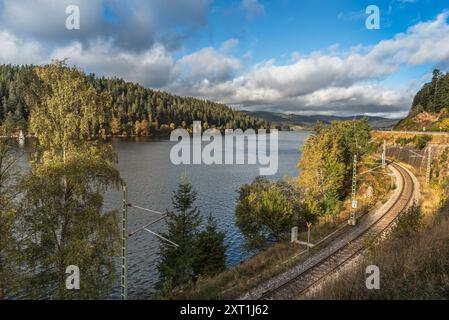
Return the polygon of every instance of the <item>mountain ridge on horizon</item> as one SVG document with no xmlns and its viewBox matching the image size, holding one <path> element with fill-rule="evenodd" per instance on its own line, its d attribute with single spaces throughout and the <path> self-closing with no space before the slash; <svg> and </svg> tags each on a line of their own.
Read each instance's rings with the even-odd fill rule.
<svg viewBox="0 0 449 320">
<path fill-rule="evenodd" d="M 308 115 L 303 115 L 288 113 L 284 113 L 268 111 L 247 111 L 241 110 L 251 116 L 259 118 L 286 129 L 289 128 L 308 129 L 312 128 L 318 121 L 328 125 L 333 121 L 342 121 L 351 120 L 355 117 L 353 116 L 321 115 L 322 114 Z M 384 128 L 389 129 L 393 128 L 402 119 L 388 118 L 377 116 L 355 115 L 357 119 L 364 117 L 366 117 L 371 126 L 378 129 Z"/>
</svg>

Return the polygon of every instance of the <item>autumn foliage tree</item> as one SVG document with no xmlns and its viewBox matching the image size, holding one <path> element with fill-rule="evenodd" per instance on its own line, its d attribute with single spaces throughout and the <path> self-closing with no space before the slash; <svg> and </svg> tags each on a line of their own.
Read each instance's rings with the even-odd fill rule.
<svg viewBox="0 0 449 320">
<path fill-rule="evenodd" d="M 19 262 L 20 252 L 18 249 L 18 242 L 15 236 L 15 227 L 18 208 L 16 198 L 18 194 L 17 183 L 19 179 L 18 165 L 19 153 L 11 140 L 0 138 L 0 300 L 13 296 L 17 291 L 20 281 L 19 272 L 20 260 Z M 0 126 L 0 135 L 11 135 L 10 128 Z"/>
<path fill-rule="evenodd" d="M 251 184 L 245 184 L 240 188 L 238 201 L 236 207 L 236 224 L 244 235 L 246 239 L 246 244 L 251 248 L 263 246 L 269 242 L 280 239 L 295 226 L 304 226 L 308 217 L 305 216 L 300 204 L 300 196 L 295 189 L 292 184 L 284 181 L 272 182 L 265 178 L 261 177 L 257 177 Z"/>
<path fill-rule="evenodd" d="M 342 201 L 349 191 L 354 155 L 357 155 L 359 160 L 374 150 L 374 146 L 371 142 L 370 129 L 366 118 L 359 121 L 346 121 L 334 122 L 328 127 L 324 127 L 318 124 L 302 149 L 301 159 L 298 165 L 300 172 L 297 183 L 304 202 L 310 213 L 320 216 L 327 216 L 332 215 L 338 212 L 341 206 Z"/>
<path fill-rule="evenodd" d="M 33 297 L 40 297 L 64 299 L 71 298 L 105 298 L 115 277 L 114 258 L 118 244 L 118 236 L 116 212 L 102 212 L 103 194 L 108 188 L 117 186 L 120 181 L 119 173 L 115 167 L 116 157 L 110 145 L 101 142 L 109 119 L 107 111 L 110 106 L 111 98 L 107 93 L 98 93 L 87 77 L 79 69 L 67 67 L 64 62 L 58 61 L 51 65 L 35 69 L 35 79 L 26 96 L 27 103 L 32 106 L 30 118 L 30 131 L 36 135 L 37 140 L 32 157 L 30 172 L 23 180 L 21 184 L 22 199 L 18 215 L 21 237 L 21 247 L 25 260 L 23 266 L 27 279 L 27 292 Z M 83 277 L 80 290 L 67 290 L 65 286 L 66 268 L 71 265 L 77 265 Z"/>
</svg>

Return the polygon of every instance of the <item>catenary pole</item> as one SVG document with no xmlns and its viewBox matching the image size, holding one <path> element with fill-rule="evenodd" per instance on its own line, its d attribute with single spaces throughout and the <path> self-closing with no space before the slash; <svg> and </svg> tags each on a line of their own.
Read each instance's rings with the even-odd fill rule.
<svg viewBox="0 0 449 320">
<path fill-rule="evenodd" d="M 127 188 L 126 184 L 123 184 L 123 197 L 122 220 L 122 258 L 121 281 L 121 300 L 127 300 L 127 273 L 128 269 L 127 256 L 128 226 L 128 209 L 127 192 Z"/>
<path fill-rule="evenodd" d="M 357 201 L 356 196 L 357 176 L 357 155 L 354 155 L 353 171 L 352 180 L 352 196 L 351 211 L 350 218 L 348 222 L 349 225 L 355 225 L 356 223 L 356 215 Z"/>
</svg>

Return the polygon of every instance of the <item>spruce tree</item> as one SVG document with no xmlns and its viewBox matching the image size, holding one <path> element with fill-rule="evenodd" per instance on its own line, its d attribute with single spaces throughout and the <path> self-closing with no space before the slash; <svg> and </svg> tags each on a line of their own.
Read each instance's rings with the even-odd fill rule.
<svg viewBox="0 0 449 320">
<path fill-rule="evenodd" d="M 226 247 L 224 243 L 225 234 L 219 231 L 217 227 L 216 222 L 212 215 L 209 215 L 207 225 L 204 231 L 200 232 L 197 239 L 197 245 L 198 253 L 195 260 L 195 275 L 212 276 L 226 269 L 226 255 L 225 257 Z"/>
<path fill-rule="evenodd" d="M 201 223 L 200 211 L 193 205 L 197 197 L 197 193 L 193 189 L 191 185 L 184 176 L 179 185 L 172 198 L 172 201 L 175 212 L 167 212 L 168 218 L 168 231 L 164 236 L 180 246 L 176 248 L 165 242 L 161 242 L 161 259 L 158 268 L 160 274 L 160 278 L 157 287 L 162 293 L 168 293 L 174 288 L 182 284 L 185 284 L 193 281 L 195 277 L 194 267 L 195 259 L 197 255 L 196 241 L 199 227 Z"/>
<path fill-rule="evenodd" d="M 184 285 L 193 284 L 198 277 L 202 275 L 208 276 L 216 274 L 222 271 L 226 268 L 225 264 L 226 260 L 225 254 L 226 248 L 224 244 L 224 233 L 218 231 L 215 220 L 210 214 L 207 224 L 204 230 L 200 231 L 202 221 L 199 210 L 194 205 L 197 198 L 197 194 L 193 189 L 191 185 L 184 176 L 179 185 L 172 198 L 173 206 L 176 212 L 167 212 L 168 218 L 168 230 L 163 236 L 180 246 L 176 247 L 166 242 L 161 242 L 161 258 L 158 268 L 160 274 L 160 278 L 157 287 L 159 291 L 163 296 L 168 294 L 177 287 Z"/>
</svg>

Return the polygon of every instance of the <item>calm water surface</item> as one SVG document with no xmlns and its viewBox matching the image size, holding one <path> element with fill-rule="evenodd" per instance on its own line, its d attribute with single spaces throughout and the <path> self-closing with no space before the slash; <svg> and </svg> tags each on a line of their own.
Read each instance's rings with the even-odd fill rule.
<svg viewBox="0 0 449 320">
<path fill-rule="evenodd" d="M 254 178 L 259 175 L 259 167 L 255 165 L 184 165 L 176 166 L 171 163 L 169 157 L 171 148 L 175 143 L 165 140 L 147 140 L 129 142 L 123 141 L 113 141 L 113 146 L 119 156 L 119 167 L 121 175 L 127 183 L 129 191 L 128 197 L 130 202 L 139 206 L 159 211 L 164 211 L 171 208 L 171 197 L 179 182 L 182 175 L 186 172 L 188 179 L 198 193 L 197 206 L 204 217 L 210 213 L 216 218 L 218 226 L 226 235 L 227 253 L 227 264 L 230 266 L 238 264 L 253 254 L 243 248 L 244 238 L 235 225 L 234 211 L 238 194 L 237 191 L 243 183 L 251 183 Z M 130 298 L 145 298 L 151 293 L 158 278 L 156 266 L 158 261 L 159 241 L 149 233 L 141 232 L 129 239 L 129 273 L 128 278 Z M 309 134 L 308 132 L 279 132 L 279 168 L 277 174 L 268 178 L 273 179 L 278 179 L 284 176 L 295 176 L 299 173 L 296 167 L 300 156 L 300 148 L 304 143 Z M 142 211 L 130 209 L 129 214 L 129 228 L 132 230 L 158 217 Z M 109 192 L 105 198 L 105 209 L 121 208 L 122 192 Z M 162 222 L 151 227 L 155 232 L 165 232 L 165 224 Z M 120 289 L 118 282 L 112 293 L 113 298 L 118 298 Z"/>
<path fill-rule="evenodd" d="M 202 215 L 207 216 L 210 212 L 215 217 L 219 228 L 226 234 L 225 240 L 228 247 L 226 254 L 228 267 L 238 264 L 251 256 L 255 252 L 249 252 L 243 248 L 244 238 L 235 225 L 234 211 L 238 194 L 238 190 L 242 184 L 251 183 L 254 178 L 259 175 L 259 165 L 173 165 L 170 160 L 170 150 L 175 143 L 168 140 L 151 140 L 147 139 L 131 140 L 116 139 L 111 142 L 119 158 L 118 166 L 122 177 L 128 185 L 128 197 L 130 203 L 143 207 L 163 212 L 167 209 L 171 209 L 171 199 L 173 192 L 177 187 L 181 177 L 185 173 L 198 194 L 197 205 Z M 128 260 L 129 264 L 128 283 L 129 288 L 128 294 L 130 299 L 143 299 L 148 297 L 153 291 L 158 278 L 157 266 L 159 249 L 159 241 L 151 234 L 144 232 L 139 232 L 129 239 L 128 246 Z M 300 148 L 304 143 L 309 134 L 308 132 L 279 132 L 279 168 L 277 174 L 268 178 L 275 180 L 287 176 L 295 176 L 299 173 L 296 167 L 300 157 Z M 133 230 L 155 219 L 158 215 L 130 208 L 129 213 L 129 230 Z M 107 210 L 118 209 L 121 216 L 122 192 L 114 190 L 108 192 L 105 196 L 104 208 Z M 116 299 L 120 297 L 120 279 L 118 274 L 116 283 L 109 298 Z M 165 223 L 161 222 L 152 226 L 152 230 L 159 232 L 165 232 Z M 119 267 L 116 272 L 121 272 Z"/>
</svg>

